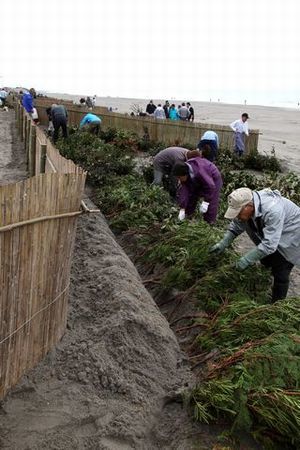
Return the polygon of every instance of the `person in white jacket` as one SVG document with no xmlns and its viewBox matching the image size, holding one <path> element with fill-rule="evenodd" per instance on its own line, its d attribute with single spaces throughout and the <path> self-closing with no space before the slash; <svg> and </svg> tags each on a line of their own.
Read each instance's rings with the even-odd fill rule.
<svg viewBox="0 0 300 450">
<path fill-rule="evenodd" d="M 154 114 L 155 119 L 166 119 L 165 112 L 162 106 L 160 105 L 162 104 L 158 104 L 157 108 L 155 109 Z"/>
<path fill-rule="evenodd" d="M 239 156 L 242 156 L 245 150 L 245 135 L 249 137 L 249 132 L 248 125 L 247 121 L 249 117 L 247 113 L 243 113 L 241 117 L 242 118 L 235 121 L 230 124 L 231 129 L 235 132 L 234 141 L 234 149 L 235 153 Z"/>
</svg>

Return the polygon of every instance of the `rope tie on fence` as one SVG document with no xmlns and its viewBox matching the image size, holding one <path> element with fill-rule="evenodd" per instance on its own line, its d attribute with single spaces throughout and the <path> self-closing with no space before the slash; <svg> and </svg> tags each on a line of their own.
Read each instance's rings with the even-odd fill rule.
<svg viewBox="0 0 300 450">
<path fill-rule="evenodd" d="M 20 326 L 15 330 L 3 339 L 0 341 L 0 345 L 2 344 L 9 339 L 23 328 L 30 322 L 38 315 L 42 312 L 47 309 L 53 304 L 69 289 L 70 284 L 69 282 L 62 292 L 60 292 L 56 298 L 44 307 L 35 313 L 26 321 Z"/>
</svg>

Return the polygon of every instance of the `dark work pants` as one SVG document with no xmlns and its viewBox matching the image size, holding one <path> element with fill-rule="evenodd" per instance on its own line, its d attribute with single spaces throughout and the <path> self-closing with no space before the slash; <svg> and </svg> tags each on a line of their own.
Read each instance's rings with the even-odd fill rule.
<svg viewBox="0 0 300 450">
<path fill-rule="evenodd" d="M 265 267 L 270 268 L 274 279 L 272 291 L 272 301 L 274 302 L 278 300 L 286 298 L 289 286 L 289 279 L 290 273 L 294 265 L 285 259 L 278 250 L 272 254 L 265 257 L 260 261 Z"/>
<path fill-rule="evenodd" d="M 100 131 L 100 123 L 98 122 L 92 122 L 88 124 L 88 128 L 90 133 L 96 135 L 98 135 Z"/>
<path fill-rule="evenodd" d="M 63 118 L 53 118 L 53 128 L 54 126 L 53 139 L 54 143 L 58 140 L 59 134 L 59 129 L 62 128 L 63 137 L 66 138 L 67 138 L 68 134 L 67 133 L 67 121 L 66 119 L 62 117 Z"/>
</svg>

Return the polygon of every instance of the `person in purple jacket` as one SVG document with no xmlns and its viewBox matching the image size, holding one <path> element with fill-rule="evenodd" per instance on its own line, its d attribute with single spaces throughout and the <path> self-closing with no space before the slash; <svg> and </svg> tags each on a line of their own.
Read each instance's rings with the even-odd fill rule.
<svg viewBox="0 0 300 450">
<path fill-rule="evenodd" d="M 205 221 L 211 225 L 215 223 L 217 216 L 219 202 L 220 192 L 223 184 L 221 175 L 218 169 L 213 163 L 202 157 L 196 157 L 184 162 L 179 162 L 174 165 L 173 170 L 173 175 L 177 177 L 181 184 L 178 193 L 178 202 L 180 207 L 179 220 L 184 220 L 185 216 L 191 216 L 195 211 L 198 201 L 202 196 L 203 200 L 199 208 Z"/>
</svg>

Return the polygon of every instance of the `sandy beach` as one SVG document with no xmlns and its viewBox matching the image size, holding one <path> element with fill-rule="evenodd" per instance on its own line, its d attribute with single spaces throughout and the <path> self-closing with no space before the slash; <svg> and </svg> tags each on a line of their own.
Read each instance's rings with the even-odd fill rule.
<svg viewBox="0 0 300 450">
<path fill-rule="evenodd" d="M 241 113 L 246 112 L 250 115 L 249 124 L 249 129 L 259 129 L 261 134 L 259 138 L 259 151 L 270 154 L 274 147 L 276 155 L 288 169 L 300 173 L 300 111 L 290 108 L 283 108 L 254 105 L 244 106 L 246 105 L 209 102 L 191 102 L 195 112 L 195 121 L 212 124 L 227 125 L 236 119 L 240 117 Z M 131 107 L 135 104 L 141 106 L 144 111 L 149 100 L 145 99 L 141 99 L 110 97 L 97 97 L 97 106 L 104 106 L 111 107 L 121 113 L 131 112 Z M 72 95 L 55 93 L 50 95 L 60 98 L 72 99 L 76 102 L 85 95 Z M 153 99 L 155 104 L 164 103 L 161 99 Z M 184 100 L 170 100 L 177 105 Z"/>
</svg>

